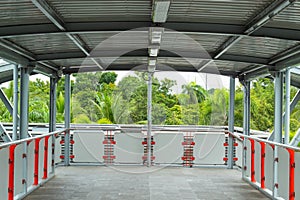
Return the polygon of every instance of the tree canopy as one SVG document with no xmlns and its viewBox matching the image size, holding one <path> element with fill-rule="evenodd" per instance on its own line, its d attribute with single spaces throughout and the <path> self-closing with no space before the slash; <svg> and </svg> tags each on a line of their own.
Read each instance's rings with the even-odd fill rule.
<svg viewBox="0 0 300 200">
<path fill-rule="evenodd" d="M 72 123 L 79 123 L 132 124 L 145 124 L 147 119 L 147 81 L 144 73 L 137 73 L 123 78 L 117 83 L 117 74 L 114 72 L 97 72 L 95 73 L 80 73 L 73 77 L 71 86 L 72 90 Z M 228 125 L 228 104 L 229 92 L 227 88 L 206 90 L 195 82 L 191 82 L 182 86 L 182 93 L 174 93 L 172 89 L 177 83 L 173 80 L 167 78 L 160 80 L 154 77 L 152 86 L 153 92 L 153 110 L 152 115 L 153 123 L 159 125 Z M 271 131 L 273 128 L 274 114 L 274 84 L 271 79 L 261 78 L 251 83 L 251 129 L 255 129 L 265 131 Z M 29 99 L 29 122 L 36 122 L 45 123 L 49 121 L 49 91 L 50 85 L 48 81 L 44 81 L 39 78 L 34 81 L 30 81 Z M 243 126 L 243 90 L 241 85 L 236 87 L 235 102 L 235 126 Z M 64 118 L 64 78 L 59 80 L 57 88 L 57 122 L 63 122 Z M 300 107 L 299 103 L 291 114 L 291 132 L 295 132 L 300 126 Z M 12 118 L 2 102 L 0 102 L 0 118 L 1 122 L 11 122 Z M 10 101 L 12 101 L 13 93 L 13 84 L 11 81 L 8 86 L 3 89 Z M 295 95 L 297 89 L 292 87 L 291 96 Z"/>
</svg>

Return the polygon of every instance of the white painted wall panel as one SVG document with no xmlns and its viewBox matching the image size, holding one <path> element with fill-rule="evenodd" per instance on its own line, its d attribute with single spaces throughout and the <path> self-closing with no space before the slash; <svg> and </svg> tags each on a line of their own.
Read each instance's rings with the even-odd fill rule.
<svg viewBox="0 0 300 200">
<path fill-rule="evenodd" d="M 170 164 L 182 163 L 181 157 L 183 156 L 183 148 L 182 143 L 184 139 L 183 133 L 170 133 L 164 132 L 162 133 L 156 133 L 153 137 L 156 144 L 153 147 L 155 159 L 154 161 L 155 163 Z"/>
<path fill-rule="evenodd" d="M 115 163 L 142 163 L 142 157 L 144 154 L 144 147 L 142 144 L 144 136 L 142 133 L 115 133 L 114 140 L 115 138 L 116 144 L 114 150 L 116 156 Z"/>
<path fill-rule="evenodd" d="M 220 165 L 224 164 L 224 160 L 223 159 L 225 156 L 225 149 L 224 145 L 225 141 L 225 134 L 223 133 L 196 133 L 194 137 L 195 144 L 194 149 L 195 164 L 204 164 L 202 165 L 208 164 L 213 165 L 220 164 Z"/>
<path fill-rule="evenodd" d="M 74 157 L 74 162 L 103 162 L 104 148 L 103 142 L 104 140 L 104 133 L 101 131 L 79 132 L 75 132 L 74 130 L 74 134 L 73 138 L 75 143 L 74 146 L 74 153 L 75 159 Z"/>
</svg>

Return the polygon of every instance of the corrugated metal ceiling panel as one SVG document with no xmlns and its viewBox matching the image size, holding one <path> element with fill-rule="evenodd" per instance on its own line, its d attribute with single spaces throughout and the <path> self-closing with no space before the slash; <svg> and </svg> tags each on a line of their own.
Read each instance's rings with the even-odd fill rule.
<svg viewBox="0 0 300 200">
<path fill-rule="evenodd" d="M 82 38 L 84 39 L 91 49 L 93 49 L 96 47 L 97 50 L 107 50 L 111 49 L 115 50 L 126 49 L 133 50 L 137 49 L 146 48 L 148 47 L 148 33 L 146 32 L 123 32 L 119 34 L 111 34 L 93 33 L 81 34 Z"/>
<path fill-rule="evenodd" d="M 300 1 L 298 0 L 292 5 L 287 8 L 278 15 L 274 17 L 272 21 L 271 22 L 266 25 L 268 26 L 280 27 L 287 28 L 296 29 L 300 29 L 300 24 L 299 26 L 300 20 Z"/>
<path fill-rule="evenodd" d="M 253 17 L 257 14 L 264 8 L 272 2 L 272 0 L 188 0 L 184 1 L 180 0 L 173 0 L 170 8 L 168 20 L 169 21 L 199 22 L 225 23 L 226 24 L 245 24 Z"/>
<path fill-rule="evenodd" d="M 201 34 L 185 34 L 178 32 L 164 32 L 162 39 L 161 48 L 162 49 L 180 50 L 197 51 L 201 51 L 205 50 L 206 52 L 211 53 L 215 51 L 220 45 L 228 39 L 228 36 L 213 35 Z"/>
<path fill-rule="evenodd" d="M 244 55 L 256 57 L 269 58 L 295 45 L 299 44 L 299 42 L 288 40 L 273 39 L 271 38 L 259 37 L 253 38 L 249 37 L 245 37 L 242 39 L 236 44 L 230 48 L 227 52 L 229 54 Z"/>
<path fill-rule="evenodd" d="M 147 0 L 100 0 L 88 0 L 84 1 L 80 0 L 70 0 L 66 1 L 58 0 L 49 0 L 50 4 L 54 6 L 66 22 L 95 21 L 125 21 L 129 20 L 140 21 L 146 21 L 151 20 L 151 12 L 152 8 L 151 5 L 151 1 Z"/>
<path fill-rule="evenodd" d="M 74 44 L 70 38 L 63 34 L 48 35 L 44 34 L 41 34 L 37 36 L 28 36 L 16 37 L 9 39 L 13 42 L 25 48 L 35 54 L 58 53 L 61 52 L 67 52 L 79 50 L 79 48 Z"/>
<path fill-rule="evenodd" d="M 31 24 L 51 23 L 41 11 L 29 0 L 1 0 L 0 5 L 0 26 L 18 25 Z"/>
</svg>

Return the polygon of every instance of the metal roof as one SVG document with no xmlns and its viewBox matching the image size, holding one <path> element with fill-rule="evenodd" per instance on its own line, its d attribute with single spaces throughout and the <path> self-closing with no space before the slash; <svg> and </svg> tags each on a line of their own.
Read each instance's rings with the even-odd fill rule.
<svg viewBox="0 0 300 200">
<path fill-rule="evenodd" d="M 66 73 L 74 73 L 83 71 L 147 69 L 148 62 L 151 52 L 157 50 L 157 70 L 171 70 L 213 73 L 243 78 L 257 76 L 296 65 L 300 63 L 300 0 L 241 0 L 237 1 L 227 0 L 118 0 L 103 1 L 91 0 L 84 1 L 80 0 L 23 0 L 15 1 L 3 0 L 0 5 L 0 57 L 24 65 L 38 66 L 33 72 L 55 76 L 61 72 Z M 300 79 L 297 73 L 292 73 L 292 83 L 299 87 Z M 6 72 L 0 75 L 1 82 L 10 79 L 12 73 Z"/>
</svg>

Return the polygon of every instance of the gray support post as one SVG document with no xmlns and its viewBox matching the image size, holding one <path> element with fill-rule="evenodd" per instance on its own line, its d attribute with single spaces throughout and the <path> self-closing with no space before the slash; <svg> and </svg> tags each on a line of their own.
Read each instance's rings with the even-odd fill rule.
<svg viewBox="0 0 300 200">
<path fill-rule="evenodd" d="M 28 110 L 29 92 L 29 69 L 26 67 L 21 67 L 21 76 L 20 95 L 20 135 L 21 139 L 27 138 L 28 136 Z"/>
<path fill-rule="evenodd" d="M 50 111 L 49 128 L 49 132 L 57 131 L 56 130 L 56 97 L 57 79 L 55 78 L 50 78 Z M 51 173 L 54 173 L 55 171 L 55 135 L 53 135 L 51 136 L 52 142 L 52 154 Z"/>
<path fill-rule="evenodd" d="M 28 137 L 28 117 L 29 97 L 29 79 L 30 71 L 28 67 L 23 67 L 23 66 L 20 68 L 21 72 L 21 76 L 20 93 L 20 138 L 23 139 Z M 27 174 L 28 174 L 27 170 L 28 166 L 27 157 L 27 142 L 25 142 L 21 145 L 23 145 L 23 155 L 23 162 L 22 160 L 23 168 L 23 191 L 26 195 L 27 191 Z"/>
<path fill-rule="evenodd" d="M 276 72 L 275 75 L 275 107 L 274 118 L 275 116 L 274 123 L 274 141 L 280 143 L 282 142 L 282 121 L 283 123 L 282 116 L 283 98 L 283 73 L 281 72 Z"/>
<path fill-rule="evenodd" d="M 246 135 L 250 135 L 250 81 L 246 81 L 243 83 L 244 87 L 244 108 L 243 125 L 243 134 Z M 242 164 L 243 167 L 242 172 L 242 177 L 244 178 L 245 176 L 245 172 L 247 164 L 246 162 L 247 158 L 246 157 L 247 153 L 245 148 L 244 148 L 243 153 L 243 157 Z M 246 145 L 246 140 L 244 140 L 243 145 L 245 147 Z"/>
<path fill-rule="evenodd" d="M 290 78 L 291 74 L 290 69 L 287 69 L 285 73 L 285 84 L 286 88 L 285 105 L 285 116 L 284 120 L 285 124 L 284 129 L 285 127 L 285 133 L 284 142 L 285 144 L 289 144 L 289 140 L 290 124 L 290 82 L 291 82 Z"/>
<path fill-rule="evenodd" d="M 300 99 L 300 89 L 299 89 L 293 98 L 289 105 L 290 109 L 290 112 L 293 112 L 294 108 L 296 107 L 297 103 Z M 268 138 L 268 140 L 273 141 L 274 141 L 274 131 L 273 131 Z M 282 117 L 283 118 L 285 118 L 285 112 Z"/>
<path fill-rule="evenodd" d="M 70 127 L 70 109 L 71 87 L 70 74 L 66 74 L 65 77 L 65 128 L 67 129 L 71 128 Z M 65 132 L 64 143 L 65 147 L 64 148 L 64 162 L 65 166 L 69 166 L 70 164 L 70 131 L 68 130 Z"/>
<path fill-rule="evenodd" d="M 152 79 L 153 73 L 149 72 L 148 73 L 148 86 L 147 103 L 147 120 L 148 124 L 147 131 L 147 166 L 150 167 L 151 165 L 151 141 L 152 123 Z"/>
<path fill-rule="evenodd" d="M 276 72 L 275 75 L 275 109 L 274 116 L 275 114 L 274 125 L 274 142 L 281 143 L 282 143 L 282 121 L 283 123 L 282 116 L 283 96 L 283 73 L 281 72 Z M 275 145 L 274 150 L 274 156 L 273 167 L 274 171 L 273 190 L 273 195 L 274 199 L 279 196 L 278 195 L 278 175 L 279 171 L 278 154 L 278 146 Z"/>
<path fill-rule="evenodd" d="M 12 138 L 14 141 L 20 138 L 20 135 L 18 133 L 18 124 L 19 120 L 18 111 L 18 101 L 19 103 L 18 96 L 18 65 L 14 65 L 13 74 L 13 108 L 13 131 Z"/>
<path fill-rule="evenodd" d="M 228 123 L 229 127 L 228 128 L 229 132 L 233 133 L 234 131 L 234 110 L 235 92 L 235 79 L 234 77 L 230 77 L 230 91 L 229 108 L 229 119 Z M 234 149 L 234 143 L 232 135 L 229 134 L 229 138 L 228 145 L 229 143 L 228 150 L 228 168 L 231 169 L 233 168 L 234 163 L 233 159 Z"/>
</svg>

